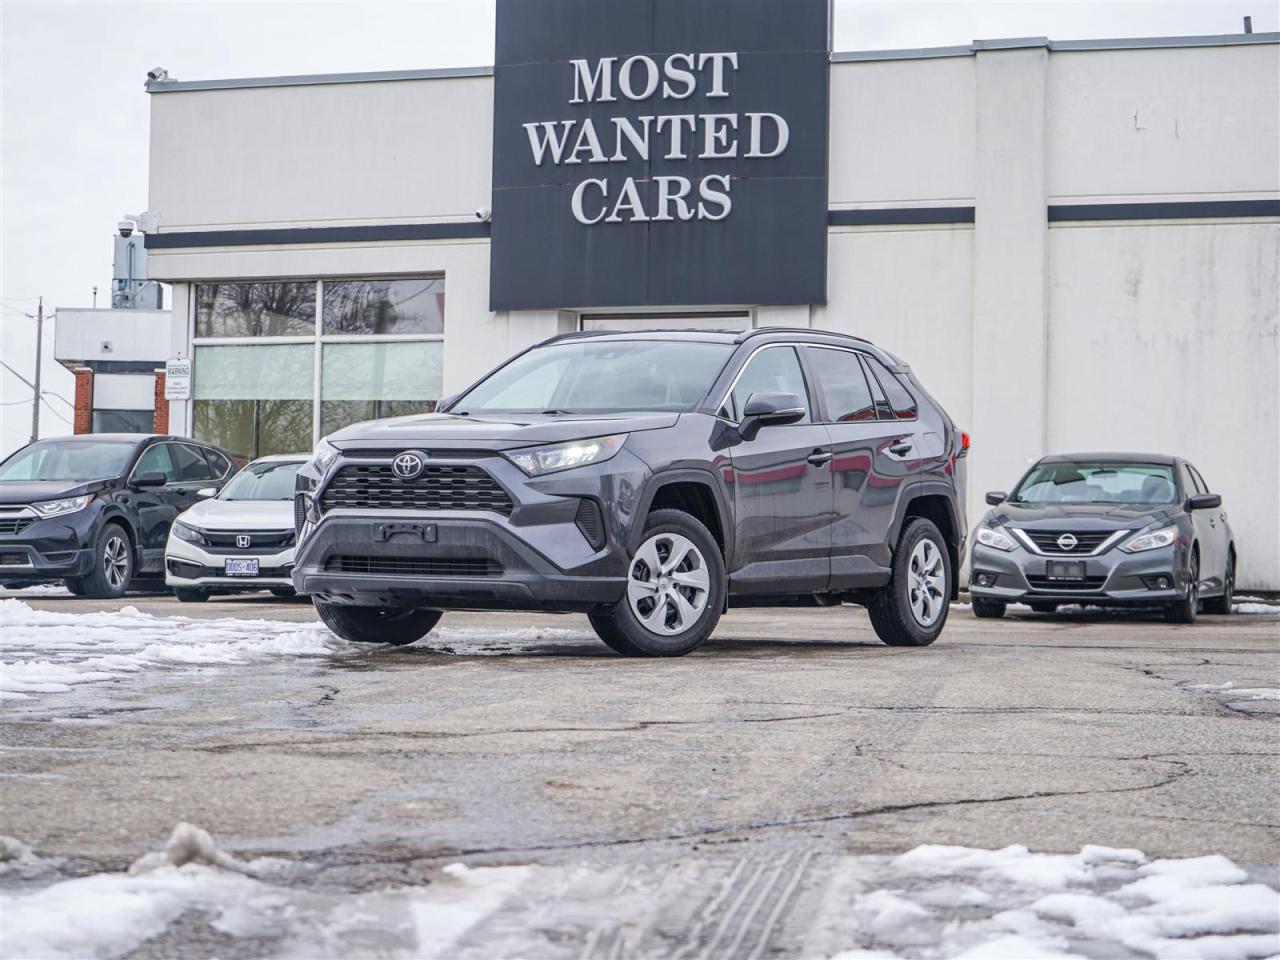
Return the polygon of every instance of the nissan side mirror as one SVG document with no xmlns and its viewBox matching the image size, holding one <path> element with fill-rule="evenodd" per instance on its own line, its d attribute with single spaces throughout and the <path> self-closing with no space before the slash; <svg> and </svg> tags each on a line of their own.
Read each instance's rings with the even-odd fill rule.
<svg viewBox="0 0 1280 960">
<path fill-rule="evenodd" d="M 754 439 L 760 428 L 767 425 L 780 425 L 798 422 L 806 416 L 805 402 L 797 394 L 778 392 L 758 392 L 750 395 L 745 405 L 743 418 L 739 426 L 739 432 L 745 440 Z"/>
<path fill-rule="evenodd" d="M 988 505 L 997 506 L 1004 502 L 1008 499 L 1008 493 L 1000 491 L 992 491 L 985 494 L 985 500 Z"/>
<path fill-rule="evenodd" d="M 197 489 L 196 496 L 203 499 L 211 498 L 216 496 L 218 492 L 217 488 L 210 487 L 206 487 L 198 490 Z"/>
<path fill-rule="evenodd" d="M 1187 502 L 1187 509 L 1192 510 L 1214 509 L 1221 506 L 1222 500 L 1221 495 L 1210 493 L 1192 495 Z"/>
<path fill-rule="evenodd" d="M 165 474 L 161 471 L 148 471 L 136 475 L 133 479 L 131 485 L 138 488 L 153 487 L 157 487 L 164 486 L 166 482 Z"/>
</svg>

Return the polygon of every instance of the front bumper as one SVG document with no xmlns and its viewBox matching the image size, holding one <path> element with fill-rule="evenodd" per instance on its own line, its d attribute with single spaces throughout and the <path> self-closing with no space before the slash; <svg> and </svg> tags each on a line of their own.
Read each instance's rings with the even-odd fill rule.
<svg viewBox="0 0 1280 960">
<path fill-rule="evenodd" d="M 1033 553 L 1020 546 L 1007 552 L 984 546 L 974 541 L 970 557 L 969 591 L 972 596 L 1008 602 L 1044 602 L 1146 606 L 1166 604 L 1182 598 L 1186 594 L 1185 559 L 1181 545 L 1173 545 L 1136 554 L 1127 554 L 1114 547 L 1099 555 L 1080 558 L 1052 557 Z M 1085 582 L 1050 581 L 1047 575 L 1048 561 L 1082 559 L 1085 565 Z M 1160 576 L 1167 577 L 1169 588 L 1159 589 L 1156 584 Z"/>
<path fill-rule="evenodd" d="M 0 534 L 0 584 L 17 584 L 85 576 L 91 572 L 94 561 L 92 548 L 96 512 L 92 504 L 88 509 L 59 517 L 34 519 L 19 532 L 12 534 Z"/>
<path fill-rule="evenodd" d="M 165 548 L 165 583 L 170 587 L 228 590 L 260 590 L 275 587 L 292 587 L 291 574 L 294 562 L 294 547 L 272 553 L 259 553 L 246 550 L 233 553 L 208 551 L 197 545 L 170 535 Z M 260 574 L 255 577 L 225 575 L 225 560 L 234 559 L 258 559 Z"/>
</svg>

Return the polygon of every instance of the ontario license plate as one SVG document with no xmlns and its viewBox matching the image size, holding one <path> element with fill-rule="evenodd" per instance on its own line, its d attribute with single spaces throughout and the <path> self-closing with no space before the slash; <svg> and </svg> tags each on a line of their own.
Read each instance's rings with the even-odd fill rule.
<svg viewBox="0 0 1280 960">
<path fill-rule="evenodd" d="M 255 558 L 227 558 L 225 562 L 224 573 L 228 576 L 257 576 L 259 572 L 259 560 Z"/>
<path fill-rule="evenodd" d="M 1052 580 L 1077 581 L 1085 579 L 1085 563 L 1081 561 L 1048 561 L 1047 577 Z"/>
</svg>

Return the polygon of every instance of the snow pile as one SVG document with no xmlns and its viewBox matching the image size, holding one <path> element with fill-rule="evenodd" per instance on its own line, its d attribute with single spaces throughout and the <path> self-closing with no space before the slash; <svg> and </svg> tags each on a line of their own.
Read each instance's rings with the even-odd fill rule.
<svg viewBox="0 0 1280 960">
<path fill-rule="evenodd" d="M 513 629 L 497 629 L 474 627 L 447 627 L 447 616 L 417 646 L 448 654 L 475 656 L 495 656 L 530 653 L 536 644 L 569 645 L 587 643 L 598 646 L 599 640 L 593 631 L 553 627 L 525 627 Z"/>
<path fill-rule="evenodd" d="M 1280 892 L 1261 884 L 1247 882 L 1249 875 L 1223 856 L 1151 861 L 1139 850 L 1086 846 L 1076 855 L 1036 854 L 1021 845 L 992 850 L 926 845 L 896 857 L 852 857 L 837 870 L 805 952 L 845 958 L 1019 958 L 1086 956 L 1143 956 L 1229 960 L 1270 957 L 1280 953 Z"/>
<path fill-rule="evenodd" d="M 70 591 L 63 585 L 59 583 L 44 583 L 29 585 L 24 587 L 3 590 L 6 594 L 23 596 L 71 596 Z"/>
<path fill-rule="evenodd" d="M 179 824 L 162 853 L 144 856 L 125 874 L 102 874 L 60 882 L 34 892 L 0 895 L 0 956 L 49 958 L 116 957 L 130 953 L 148 940 L 163 936 L 170 925 L 190 911 L 198 911 L 215 931 L 229 938 L 252 938 L 271 941 L 273 955 L 319 958 L 356 956 L 449 957 L 456 955 L 455 943 L 479 922 L 496 911 L 524 884 L 532 867 L 468 868 L 458 864 L 445 868 L 443 877 L 427 886 L 394 888 L 361 895 L 270 882 L 307 867 L 265 858 L 245 863 L 218 849 L 207 832 L 189 824 Z M 180 940 L 163 948 L 170 955 L 181 955 L 185 946 Z"/>
<path fill-rule="evenodd" d="M 74 685 L 109 680 L 153 668 L 180 665 L 241 665 L 272 656 L 320 656 L 353 649 L 320 626 L 276 621 L 223 619 L 194 620 L 184 617 L 155 617 L 130 606 L 115 612 L 81 613 L 35 610 L 19 599 L 0 599 L 0 699 L 25 699 L 34 695 L 68 692 Z"/>
<path fill-rule="evenodd" d="M 1232 609 L 1235 614 L 1280 615 L 1280 604 L 1248 600 L 1242 602 L 1238 601 L 1233 603 Z"/>
</svg>

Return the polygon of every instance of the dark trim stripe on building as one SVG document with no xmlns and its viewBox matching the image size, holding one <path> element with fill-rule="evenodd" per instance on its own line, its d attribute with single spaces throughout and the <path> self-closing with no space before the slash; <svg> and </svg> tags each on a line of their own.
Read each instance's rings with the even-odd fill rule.
<svg viewBox="0 0 1280 960">
<path fill-rule="evenodd" d="M 927 207 L 829 210 L 828 223 L 832 226 L 949 224 L 975 222 L 975 208 L 971 206 L 952 206 L 948 207 Z"/>
<path fill-rule="evenodd" d="M 420 240 L 443 240 L 487 238 L 490 232 L 489 223 L 480 221 L 406 224 L 384 224 L 332 227 L 302 228 L 280 228 L 147 234 L 145 242 L 146 249 L 162 249 L 262 245 Z"/>
<path fill-rule="evenodd" d="M 1280 199 L 1196 201 L 1176 201 L 1084 204 L 1055 204 L 1048 207 L 1048 222 L 1096 221 L 1101 220 L 1145 220 L 1262 217 L 1280 216 Z"/>
</svg>

